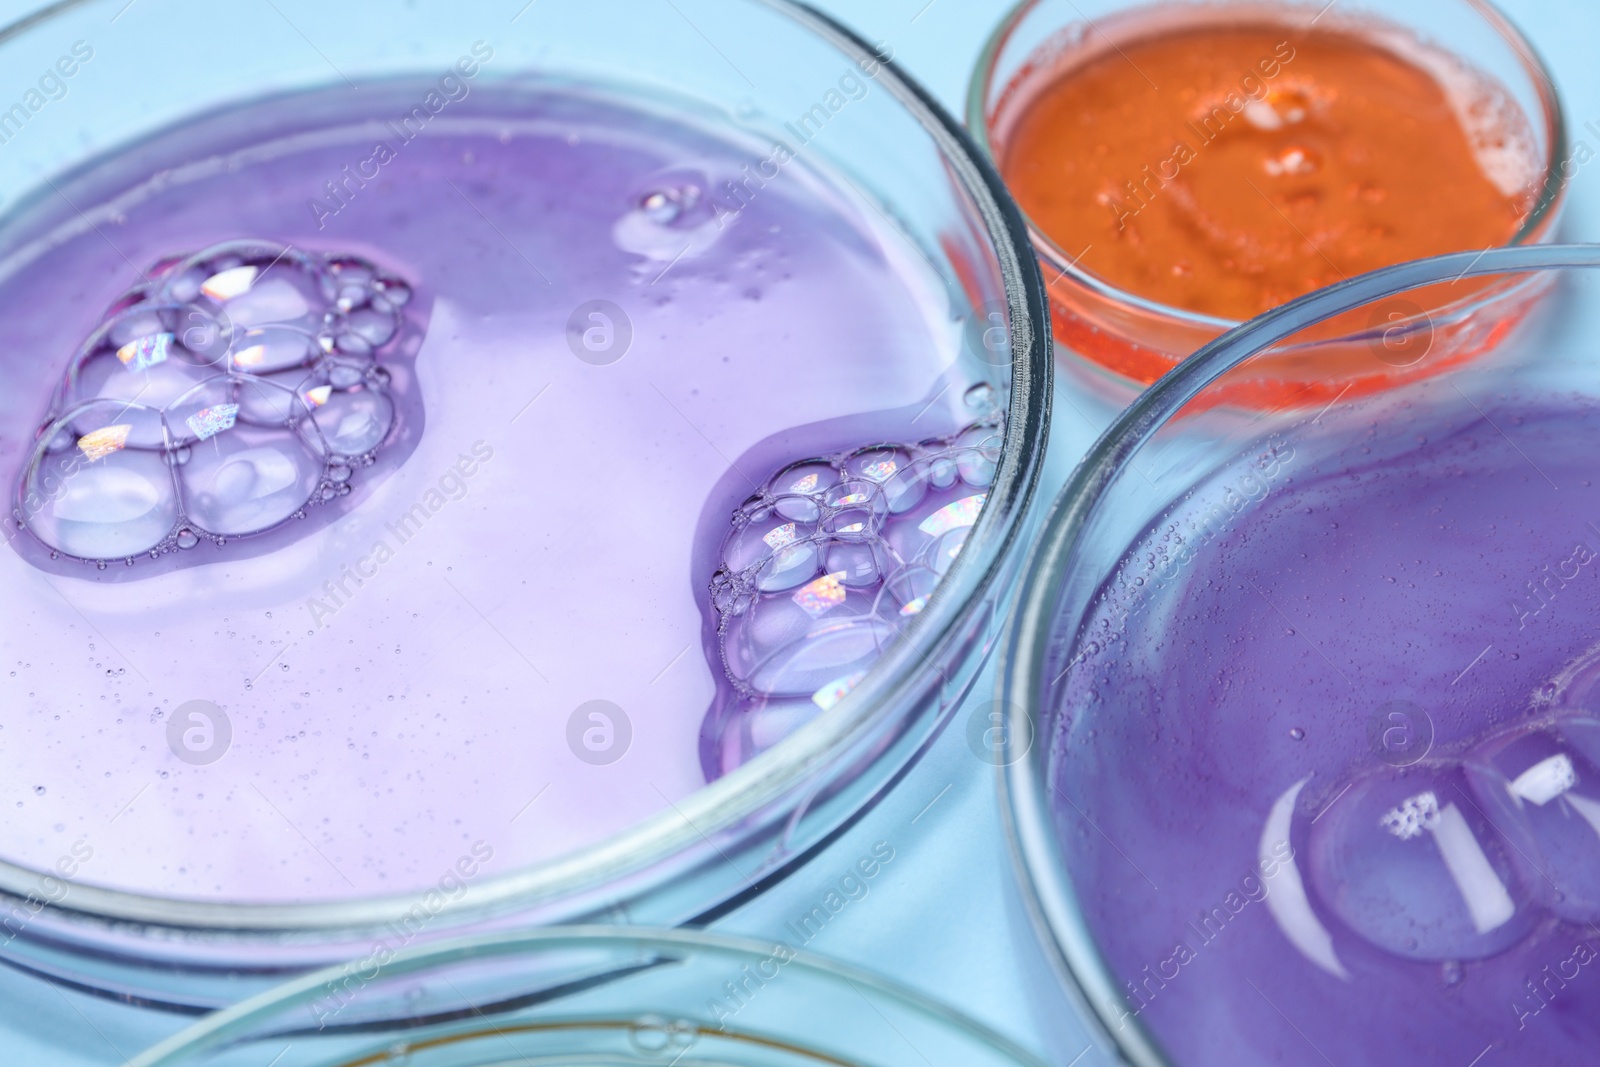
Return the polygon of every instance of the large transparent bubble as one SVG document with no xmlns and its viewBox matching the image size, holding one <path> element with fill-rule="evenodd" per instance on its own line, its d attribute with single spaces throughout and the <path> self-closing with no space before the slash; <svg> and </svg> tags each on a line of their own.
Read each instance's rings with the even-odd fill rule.
<svg viewBox="0 0 1600 1067">
<path fill-rule="evenodd" d="M 263 533 L 304 515 L 307 507 L 349 492 L 349 471 L 368 465 L 395 429 L 396 407 L 383 361 L 398 338 L 412 287 L 356 256 L 310 253 L 271 242 L 248 240 L 221 244 L 192 255 L 166 257 L 151 269 L 148 280 L 116 301 L 68 360 L 25 466 L 18 474 L 12 519 L 55 556 L 98 563 L 180 551 L 208 538 L 216 541 Z"/>
<path fill-rule="evenodd" d="M 1581 713 L 1521 726 L 1488 739 L 1469 755 L 1468 771 L 1482 807 L 1518 845 L 1519 856 L 1532 867 L 1533 890 L 1551 911 L 1569 921 L 1590 925 L 1600 919 L 1600 720 Z"/>
<path fill-rule="evenodd" d="M 1322 903 L 1346 927 L 1381 949 L 1416 960 L 1455 961 L 1485 958 L 1500 953 L 1525 937 L 1539 917 L 1539 908 L 1514 841 L 1480 805 L 1462 763 L 1452 761 L 1429 761 L 1403 768 L 1386 768 L 1355 780 L 1309 825 L 1307 865 L 1311 887 Z"/>
</svg>

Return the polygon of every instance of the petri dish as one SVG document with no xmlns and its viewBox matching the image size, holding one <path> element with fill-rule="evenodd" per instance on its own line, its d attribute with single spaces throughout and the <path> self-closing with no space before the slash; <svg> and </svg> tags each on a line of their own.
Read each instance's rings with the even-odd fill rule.
<svg viewBox="0 0 1600 1067">
<path fill-rule="evenodd" d="M 1063 348 L 1114 379 L 1148 384 L 1205 343 L 1247 319 L 1314 289 L 1378 267 L 1435 254 L 1548 241 L 1557 226 L 1566 182 L 1574 172 L 1559 95 L 1535 50 L 1501 11 L 1481 0 L 1442 0 L 1397 10 L 1377 4 L 1075 2 L 1028 0 L 1015 7 L 995 30 L 970 81 L 966 122 L 1015 187 L 1049 280 L 1056 336 Z M 1266 408 L 1293 400 L 1319 406 L 1348 387 L 1358 394 L 1438 372 L 1482 354 L 1447 326 L 1469 312 L 1513 321 L 1526 311 L 1526 294 L 1463 286 L 1421 293 L 1385 327 L 1403 331 L 1430 319 L 1438 344 L 1420 361 L 1373 363 L 1362 342 L 1329 325 L 1324 347 L 1258 367 L 1258 380 L 1234 382 L 1240 400 Z M 1440 139 L 1434 157 L 1455 159 L 1448 176 L 1391 162 L 1432 137 Z M 1089 161 L 1074 164 L 1065 147 L 1080 139 L 1101 139 Z M 1451 220 L 1442 205 L 1463 203 L 1482 194 L 1483 208 Z M 1129 132 L 1114 135 L 1087 108 L 1122 116 Z M 1063 94 L 1080 79 L 1093 79 L 1079 102 Z M 1365 151 L 1388 136 L 1398 139 L 1374 158 Z M 1099 204 L 1105 217 L 1082 217 L 1084 203 Z M 1367 122 L 1373 136 L 1350 135 Z M 1046 178 L 1067 168 L 1060 185 Z"/>
<path fill-rule="evenodd" d="M 1592 819 L 1595 650 L 1589 630 L 1592 486 L 1583 443 L 1596 424 L 1592 305 L 1600 247 L 1547 246 L 1443 257 L 1373 273 L 1297 301 L 1209 345 L 1145 395 L 1101 440 L 1058 500 L 1028 571 L 1026 592 L 1008 641 L 1003 693 L 1014 742 L 1003 784 L 1025 899 L 1043 958 L 1080 998 L 1106 1040 L 1129 1064 L 1193 1066 L 1294 1061 L 1436 1064 L 1493 1057 L 1554 1064 L 1582 1063 L 1594 1041 L 1594 995 L 1573 978 L 1588 959 L 1600 835 Z M 1382 308 L 1419 288 L 1482 271 L 1480 278 L 1541 279 L 1551 296 L 1485 360 L 1440 377 L 1311 412 L 1255 413 L 1195 403 L 1255 360 L 1289 348 L 1331 316 Z"/>
<path fill-rule="evenodd" d="M 1019 217 L 965 134 L 874 46 L 796 3 L 716 0 L 679 6 L 420 4 L 393 16 L 293 2 L 228 14 L 202 4 L 65 3 L 0 31 L 0 53 L 38 77 L 38 99 L 0 161 L 0 282 L 26 359 L 8 360 L 0 463 L 14 489 L 0 579 L 10 603 L 2 761 L 16 783 L 0 854 L 9 964 L 118 1000 L 190 1012 L 231 1003 L 298 971 L 352 958 L 397 923 L 416 940 L 557 920 L 701 923 L 778 882 L 873 803 L 936 734 L 990 645 L 1044 443 L 1051 368 L 1042 289 Z M 178 39 L 194 60 L 152 79 L 149 62 Z"/>
<path fill-rule="evenodd" d="M 353 1067 L 357 1064 L 462 1067 L 519 1062 L 638 1064 L 673 1062 L 749 1067 L 785 1065 L 860 1065 L 908 1062 L 1037 1067 L 1042 1061 L 952 1009 L 857 969 L 796 952 L 791 946 L 698 933 L 607 928 L 555 928 L 503 938 L 480 938 L 409 951 L 379 965 L 346 966 L 313 975 L 211 1017 L 130 1062 L 129 1067 L 168 1067 L 255 1063 L 276 1054 L 286 1067 Z"/>
</svg>

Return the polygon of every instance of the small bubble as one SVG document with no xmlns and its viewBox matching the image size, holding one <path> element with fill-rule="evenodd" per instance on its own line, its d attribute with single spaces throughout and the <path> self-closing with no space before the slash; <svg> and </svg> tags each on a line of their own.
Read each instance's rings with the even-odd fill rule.
<svg viewBox="0 0 1600 1067">
<path fill-rule="evenodd" d="M 46 792 L 46 787 L 43 785 L 38 785 L 34 787 L 34 795 L 43 796 Z"/>
<path fill-rule="evenodd" d="M 1305 731 L 1299 727 L 1290 728 L 1289 735 L 1293 740 L 1299 741 L 1304 739 L 1306 735 Z"/>
</svg>

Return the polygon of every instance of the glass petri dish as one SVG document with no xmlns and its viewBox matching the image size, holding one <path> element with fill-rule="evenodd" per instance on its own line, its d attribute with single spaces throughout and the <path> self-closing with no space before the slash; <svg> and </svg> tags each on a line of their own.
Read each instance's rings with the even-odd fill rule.
<svg viewBox="0 0 1600 1067">
<path fill-rule="evenodd" d="M 786 1064 L 864 1065 L 903 1062 L 1035 1066 L 1041 1061 L 951 1009 L 862 971 L 777 944 L 698 933 L 593 927 L 545 930 L 503 938 L 469 939 L 406 952 L 380 965 L 341 967 L 310 976 L 213 1016 L 131 1061 L 129 1067 L 256 1063 L 277 1054 L 285 1067 L 403 1063 L 409 1066 L 565 1062 L 620 1064 L 676 1062 L 750 1067 Z"/>
<path fill-rule="evenodd" d="M 1439 72 L 1479 102 L 1467 112 L 1514 114 L 1524 142 L 1516 151 L 1526 175 L 1520 224 L 1507 243 L 1513 247 L 1550 240 L 1563 207 L 1565 183 L 1574 173 L 1561 101 L 1542 59 L 1504 14 L 1484 0 L 1433 0 L 1399 10 L 1390 5 L 1192 0 L 1152 3 L 1026 0 L 1011 10 L 992 35 L 970 80 L 966 119 L 976 138 L 1002 171 L 1019 121 L 1041 90 L 1081 55 L 1085 63 L 1155 31 L 1244 24 L 1283 27 L 1288 33 L 1341 28 Z M 1112 283 L 1093 270 L 1093 236 L 1074 242 L 1029 218 L 1030 237 L 1045 266 L 1056 336 L 1063 349 L 1119 380 L 1148 384 L 1203 345 L 1250 317 L 1230 318 L 1169 305 Z M 1382 325 L 1401 330 L 1424 324 L 1424 307 L 1437 342 L 1424 359 L 1378 363 L 1367 358 L 1364 338 L 1351 338 L 1330 324 L 1323 348 L 1302 352 L 1292 361 L 1262 362 L 1256 380 L 1235 382 L 1239 401 L 1269 407 L 1293 400 L 1319 406 L 1347 388 L 1359 394 L 1422 377 L 1472 359 L 1484 350 L 1470 344 L 1471 328 L 1451 326 L 1471 313 L 1512 321 L 1527 310 L 1527 294 L 1457 286 L 1449 291 L 1416 293 L 1418 305 Z M 1129 176 L 1153 203 L 1180 170 L 1151 159 L 1158 171 Z M 1273 80 L 1253 69 L 1240 71 L 1239 108 L 1273 87 Z M 1173 134 L 1199 158 L 1219 132 L 1181 125 Z M 1279 79 L 1293 76 L 1292 63 L 1267 65 Z M 1347 277 L 1333 260 L 1323 257 L 1334 276 Z M 1303 240 L 1305 223 L 1288 222 Z"/>
<path fill-rule="evenodd" d="M 1549 246 L 1450 256 L 1384 270 L 1301 299 L 1217 340 L 1156 385 L 1108 430 L 1060 496 L 1025 577 L 1026 591 L 1008 638 L 1002 691 L 1014 756 L 1004 773 L 1006 807 L 1026 903 L 1042 953 L 1126 1061 L 1141 1067 L 1284 1062 L 1448 1063 L 1490 1055 L 1551 1064 L 1582 1063 L 1594 1041 L 1595 994 L 1573 982 L 1543 991 L 1544 976 L 1580 971 L 1590 935 L 1600 837 L 1584 814 L 1600 777 L 1590 760 L 1595 698 L 1590 602 L 1592 482 L 1583 435 L 1594 430 L 1600 374 L 1591 354 L 1600 247 Z M 1487 359 L 1451 374 L 1313 412 L 1251 413 L 1204 404 L 1207 394 L 1335 316 L 1385 307 L 1453 277 L 1540 279 L 1553 295 Z"/>
<path fill-rule="evenodd" d="M 426 4 L 377 19 L 370 8 L 283 3 L 228 14 L 198 2 L 147 8 L 91 1 L 58 5 L 0 31 L 0 55 L 38 77 L 38 99 L 0 158 L 0 284 L 28 361 L 9 361 L 2 463 L 16 488 L 0 580 L 12 602 L 3 761 L 18 793 L 0 850 L 8 964 L 118 1000 L 181 1011 L 209 1011 L 304 970 L 355 957 L 397 924 L 414 940 L 554 921 L 704 922 L 781 880 L 880 797 L 938 731 L 989 647 L 1045 441 L 1051 364 L 1038 269 L 1001 184 L 958 127 L 876 49 L 797 3 L 724 0 L 675 6 Z M 729 667 L 733 609 L 772 602 L 810 656 Z M 765 555 L 733 562 L 735 535 L 787 508 L 815 510 L 762 528 Z M 794 552 L 808 546 L 819 565 L 794 589 Z M 152 79 L 150 61 L 177 48 L 189 58 Z M 818 480 L 773 481 L 808 460 Z"/>
</svg>

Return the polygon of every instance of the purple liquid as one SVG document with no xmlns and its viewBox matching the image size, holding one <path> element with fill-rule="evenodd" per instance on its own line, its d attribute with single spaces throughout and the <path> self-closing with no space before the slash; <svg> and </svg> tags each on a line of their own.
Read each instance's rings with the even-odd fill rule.
<svg viewBox="0 0 1600 1067">
<path fill-rule="evenodd" d="M 1280 439 L 1210 478 L 1137 544 L 1090 614 L 1082 658 L 1064 681 L 1065 707 L 1096 709 L 1064 725 L 1052 754 L 1062 840 L 1094 934 L 1136 1014 L 1182 1066 L 1301 1063 L 1464 1065 L 1474 1063 L 1592 1064 L 1600 1032 L 1600 650 L 1593 621 L 1600 616 L 1600 493 L 1592 483 L 1600 410 L 1553 405 L 1533 412 L 1487 409 L 1498 430 L 1472 410 L 1388 430 L 1353 429 L 1341 451 L 1319 459 L 1316 444 Z"/>
<path fill-rule="evenodd" d="M 926 605 L 962 549 L 984 503 L 999 460 L 1005 423 L 993 387 L 983 383 L 967 391 L 967 406 L 984 415 L 959 433 L 913 443 L 882 443 L 788 464 L 737 510 L 710 585 L 714 642 L 709 654 L 722 665 L 725 681 L 702 731 L 702 760 L 709 779 L 735 769 L 843 699 Z"/>
<path fill-rule="evenodd" d="M 756 486 L 742 474 L 875 443 L 955 433 L 978 417 L 965 401 L 985 367 L 960 357 L 960 314 L 919 254 L 870 207 L 800 158 L 744 205 L 719 192 L 771 146 L 714 114 L 695 119 L 577 88 L 483 83 L 407 142 L 384 119 L 409 113 L 428 86 L 336 91 L 254 104 L 151 139 L 93 166 L 10 224 L 0 278 L 13 344 L 0 391 L 0 465 L 20 476 L 74 354 L 147 268 L 224 242 L 258 240 L 316 257 L 356 256 L 414 292 L 370 363 L 388 378 L 356 390 L 390 398 L 394 411 L 348 422 L 352 432 L 388 422 L 388 434 L 307 460 L 307 507 L 217 518 L 144 544 L 48 546 L 19 528 L 0 560 L 5 716 L 0 725 L 0 773 L 10 784 L 0 857 L 42 869 L 89 841 L 78 880 L 139 892 L 223 901 L 320 901 L 431 888 L 466 856 L 485 878 L 578 850 L 660 812 L 702 785 L 702 720 L 734 690 L 717 659 L 702 655 L 711 574 L 733 513 Z M 232 732 L 214 763 L 183 757 L 183 738 L 215 747 L 215 734 L 169 733 L 169 722 L 192 700 L 220 708 Z M 285 383 L 302 427 L 321 379 Z M 589 733 L 594 700 L 626 717 L 628 728 Z M 234 425 L 189 443 L 193 456 L 250 426 L 242 409 Z M 239 401 L 236 394 L 173 416 L 181 427 L 194 415 Z"/>
</svg>

